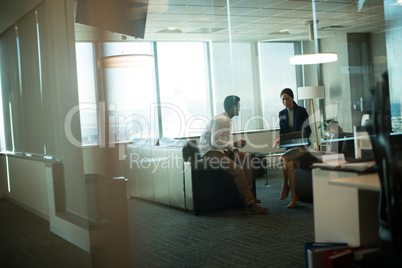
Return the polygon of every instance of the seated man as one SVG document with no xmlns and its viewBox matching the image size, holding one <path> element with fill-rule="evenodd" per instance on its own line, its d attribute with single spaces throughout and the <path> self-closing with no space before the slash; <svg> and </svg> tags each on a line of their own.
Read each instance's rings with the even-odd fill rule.
<svg viewBox="0 0 402 268">
<path fill-rule="evenodd" d="M 232 126 L 231 118 L 238 115 L 240 110 L 240 98 L 233 95 L 225 97 L 224 104 L 225 112 L 212 118 L 203 134 L 200 136 L 200 151 L 203 158 L 211 166 L 216 166 L 222 169 L 228 173 L 234 176 L 234 181 L 239 192 L 241 198 L 245 205 L 247 213 L 263 213 L 267 211 L 267 208 L 263 208 L 256 204 L 259 200 L 254 197 L 251 191 L 252 185 L 252 172 L 250 160 L 250 155 L 239 151 L 238 148 L 244 147 L 246 143 L 245 139 L 234 142 L 231 134 Z"/>
</svg>

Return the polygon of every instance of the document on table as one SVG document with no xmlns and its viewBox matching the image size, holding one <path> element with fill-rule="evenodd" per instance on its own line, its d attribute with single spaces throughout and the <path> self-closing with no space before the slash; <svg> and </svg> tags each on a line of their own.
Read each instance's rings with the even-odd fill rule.
<svg viewBox="0 0 402 268">
<path fill-rule="evenodd" d="M 374 167 L 376 164 L 376 162 L 374 161 L 368 161 L 364 162 L 350 163 L 348 162 L 341 165 L 340 164 L 340 168 L 350 169 L 358 171 L 364 171 Z"/>
<path fill-rule="evenodd" d="M 321 157 L 322 163 L 315 163 L 314 162 L 313 167 L 338 167 L 343 164 L 347 163 L 347 161 L 345 159 L 344 154 L 328 153 L 323 153 L 325 154 L 321 154 Z"/>
<path fill-rule="evenodd" d="M 348 162 L 343 158 L 336 158 L 334 155 L 332 159 L 324 159 L 323 157 L 323 162 L 321 163 L 315 163 L 311 166 L 314 168 L 335 169 L 339 169 L 351 171 L 356 171 L 360 172 L 367 171 L 374 168 L 377 162 L 373 161 L 352 162 Z"/>
</svg>

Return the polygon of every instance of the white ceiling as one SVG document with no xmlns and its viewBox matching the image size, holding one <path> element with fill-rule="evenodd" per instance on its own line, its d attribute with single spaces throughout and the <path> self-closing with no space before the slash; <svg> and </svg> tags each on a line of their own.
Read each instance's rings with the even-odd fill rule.
<svg viewBox="0 0 402 268">
<path fill-rule="evenodd" d="M 248 41 L 253 40 L 287 41 L 309 40 L 309 28 L 306 22 L 313 19 L 312 4 L 311 0 L 149 0 L 148 12 L 146 24 L 145 40 L 240 40 Z M 379 33 L 385 30 L 383 0 L 365 0 L 362 10 L 358 11 L 358 1 L 348 0 L 316 0 L 316 14 L 318 33 L 318 39 L 342 33 Z M 40 0 L 0 0 L 0 33 L 40 2 Z M 90 40 L 94 37 L 95 28 L 80 24 L 76 24 L 76 40 Z M 110 34 L 110 38 L 122 40 L 122 36 L 118 34 Z"/>
</svg>

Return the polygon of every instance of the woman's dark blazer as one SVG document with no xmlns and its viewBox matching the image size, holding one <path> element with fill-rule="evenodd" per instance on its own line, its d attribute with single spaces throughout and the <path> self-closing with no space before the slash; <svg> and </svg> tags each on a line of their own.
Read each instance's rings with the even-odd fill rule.
<svg viewBox="0 0 402 268">
<path fill-rule="evenodd" d="M 279 112 L 279 120 L 280 130 L 279 135 L 292 132 L 301 131 L 304 126 L 305 135 L 309 138 L 311 134 L 311 129 L 309 125 L 308 114 L 305 108 L 297 105 L 295 102 L 293 102 L 294 106 L 294 116 L 293 129 L 288 128 L 288 121 L 287 108 L 284 109 Z"/>
</svg>

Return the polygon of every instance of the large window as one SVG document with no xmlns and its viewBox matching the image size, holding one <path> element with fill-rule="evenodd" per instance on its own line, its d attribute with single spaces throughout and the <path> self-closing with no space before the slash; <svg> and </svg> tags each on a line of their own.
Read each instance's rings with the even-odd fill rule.
<svg viewBox="0 0 402 268">
<path fill-rule="evenodd" d="M 256 43 L 212 43 L 213 73 L 213 78 L 215 105 L 215 115 L 224 111 L 223 103 L 224 99 L 227 95 L 236 95 L 240 97 L 241 101 L 241 111 L 239 117 L 232 118 L 233 126 L 233 131 L 241 131 L 254 130 L 259 128 L 258 123 L 258 110 L 257 108 L 259 101 L 255 99 L 255 91 L 258 90 L 256 83 L 259 81 L 255 79 L 254 65 L 257 65 L 256 60 L 252 55 L 256 55 L 255 49 Z"/>
<path fill-rule="evenodd" d="M 149 137 L 153 137 L 158 136 L 158 129 L 157 122 L 154 120 L 155 116 L 155 110 L 156 98 L 154 68 L 153 64 L 144 66 L 129 68 L 118 68 L 104 69 L 104 75 L 106 94 L 106 108 L 109 112 L 109 141 L 123 142 L 130 141 L 134 138 Z M 111 56 L 125 54 L 153 54 L 153 44 L 149 42 L 124 43 L 118 42 L 104 43 L 104 56 Z"/>
<path fill-rule="evenodd" d="M 46 134 L 46 127 L 43 110 L 42 78 L 41 67 L 39 57 L 38 30 L 36 19 L 35 12 L 31 11 L 13 27 L 7 30 L 0 36 L 1 80 L 4 132 L 4 146 L 3 150 L 7 151 L 32 153 L 39 154 L 47 154 L 45 145 L 49 144 Z M 30 135 L 23 135 L 28 132 Z"/>
<path fill-rule="evenodd" d="M 241 116 L 233 118 L 233 131 L 249 131 L 263 129 L 278 129 L 277 114 L 283 107 L 279 97 L 280 92 L 285 86 L 296 90 L 296 80 L 295 67 L 290 65 L 288 59 L 294 52 L 294 43 L 263 43 L 259 45 L 254 42 L 212 42 L 112 42 L 103 44 L 101 53 L 104 57 L 125 54 L 153 54 L 156 60 L 155 64 L 133 68 L 113 68 L 97 69 L 103 79 L 96 79 L 94 44 L 88 43 L 77 43 L 78 78 L 83 141 L 84 145 L 98 144 L 98 132 L 103 131 L 108 132 L 109 142 L 127 142 L 134 138 L 155 137 L 188 137 L 200 135 L 211 117 L 224 111 L 223 104 L 224 98 L 229 95 L 238 95 L 241 99 Z M 96 80 L 103 80 L 103 86 L 96 87 Z M 102 115 L 108 115 L 107 120 L 102 120 Z"/>
<path fill-rule="evenodd" d="M 260 43 L 260 61 L 261 83 L 261 95 L 263 111 L 264 124 L 264 128 L 269 129 L 274 129 L 279 127 L 279 119 L 277 118 L 280 110 L 285 109 L 280 98 L 280 92 L 285 88 L 289 88 L 293 90 L 295 96 L 295 102 L 297 99 L 297 88 L 295 66 L 290 64 L 289 61 L 290 56 L 294 55 L 295 48 L 294 47 L 294 43 Z"/>
<path fill-rule="evenodd" d="M 209 80 L 207 70 L 207 57 L 205 43 L 199 42 L 187 42 L 183 43 L 171 42 L 162 42 L 157 43 L 158 59 L 158 68 L 162 117 L 162 122 L 163 136 L 174 137 L 194 136 L 200 135 L 208 120 L 210 113 L 208 104 Z"/>
<path fill-rule="evenodd" d="M 79 94 L 80 110 L 81 128 L 82 142 L 86 145 L 94 145 L 98 144 L 98 122 L 97 118 L 96 77 L 95 61 L 93 43 L 76 43 L 77 67 L 77 75 Z"/>
</svg>

